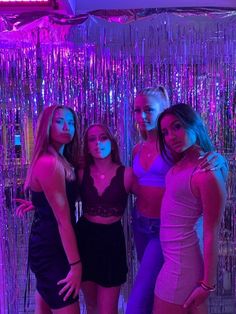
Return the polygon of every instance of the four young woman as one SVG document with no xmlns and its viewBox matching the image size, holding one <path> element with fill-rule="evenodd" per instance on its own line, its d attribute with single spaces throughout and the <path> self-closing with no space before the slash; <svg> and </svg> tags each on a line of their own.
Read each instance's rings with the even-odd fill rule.
<svg viewBox="0 0 236 314">
<path fill-rule="evenodd" d="M 123 167 L 120 162 L 117 144 L 107 127 L 98 124 L 93 125 L 87 129 L 84 139 L 84 165 L 78 172 L 79 191 L 81 196 L 83 211 L 83 216 L 79 219 L 76 229 L 80 258 L 77 248 L 74 252 L 76 256 L 72 261 L 69 248 L 64 243 L 62 221 L 58 220 L 55 212 L 49 217 L 50 222 L 56 220 L 55 229 L 58 229 L 66 258 L 62 259 L 63 267 L 70 265 L 71 269 L 81 269 L 78 275 L 78 285 L 80 285 L 80 277 L 82 272 L 82 290 L 84 294 L 87 308 L 89 314 L 117 313 L 120 285 L 126 281 L 127 268 L 125 247 L 123 230 L 120 221 L 126 207 L 127 193 L 131 191 L 137 194 L 137 208 L 134 212 L 133 222 L 138 258 L 141 262 L 139 272 L 127 306 L 127 313 L 151 313 L 153 305 L 154 290 L 156 278 L 163 264 L 163 257 L 159 239 L 160 219 L 160 210 L 165 184 L 165 176 L 175 161 L 180 159 L 181 155 L 169 146 L 165 151 L 165 155 L 162 154 L 159 140 L 161 135 L 155 131 L 157 117 L 169 104 L 167 93 L 162 86 L 155 89 L 150 88 L 142 91 L 135 100 L 135 116 L 144 140 L 135 147 L 133 153 L 133 170 L 137 177 L 138 187 L 132 169 Z M 48 122 L 47 129 L 50 136 L 48 140 L 49 154 L 58 158 L 61 162 L 64 171 L 65 179 L 57 177 L 57 183 L 54 195 L 54 186 L 50 180 L 51 189 L 55 199 L 63 200 L 63 204 L 69 201 L 73 209 L 76 192 L 72 196 L 58 193 L 57 184 L 61 190 L 65 184 L 68 174 L 72 182 L 73 174 L 70 164 L 76 166 L 75 160 L 78 156 L 78 150 L 67 149 L 69 143 L 75 138 L 75 117 L 71 110 L 58 108 L 52 117 L 52 122 L 57 116 L 57 112 L 69 112 L 72 116 L 70 123 L 66 127 L 67 119 L 60 116 L 57 123 L 63 119 L 63 128 L 70 128 L 74 130 L 73 136 L 65 143 L 61 142 L 65 134 L 61 133 L 62 139 L 54 138 L 53 127 Z M 60 293 L 68 302 L 72 302 L 72 295 L 78 291 L 78 286 L 74 287 L 67 277 L 58 283 L 65 284 Z M 49 208 L 60 207 L 56 200 L 48 205 L 46 188 L 43 199 L 43 205 L 35 199 L 32 192 L 34 206 L 38 208 L 45 207 L 45 212 L 50 212 Z M 74 246 L 74 216 L 71 211 L 72 230 L 71 245 Z M 39 290 L 40 297 L 48 307 L 49 302 Z M 26 210 L 23 204 L 19 211 L 20 214 Z M 61 279 L 66 275 L 60 276 L 53 281 Z M 36 232 L 43 233 L 44 227 Z M 55 172 L 45 167 L 47 172 Z M 37 264 L 34 271 L 37 277 Z M 59 290 L 54 289 L 54 293 L 58 294 Z M 47 175 L 42 171 L 41 177 Z M 64 307 L 65 302 L 58 307 Z M 37 245 L 34 252 L 37 254 Z M 82 270 L 80 260 L 83 266 Z"/>
</svg>

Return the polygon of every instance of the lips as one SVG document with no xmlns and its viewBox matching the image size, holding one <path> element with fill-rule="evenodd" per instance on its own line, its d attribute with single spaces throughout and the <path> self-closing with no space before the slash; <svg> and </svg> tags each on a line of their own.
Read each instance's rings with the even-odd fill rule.
<svg viewBox="0 0 236 314">
<path fill-rule="evenodd" d="M 69 133 L 61 133 L 61 136 L 67 137 L 71 137 L 71 134 Z"/>
<path fill-rule="evenodd" d="M 105 149 L 101 148 L 99 148 L 95 150 L 98 154 L 99 153 L 103 151 Z"/>
<path fill-rule="evenodd" d="M 181 142 L 173 142 L 175 143 L 170 143 L 170 146 L 173 148 L 177 148 L 183 145 L 182 144 Z"/>
<path fill-rule="evenodd" d="M 149 123 L 147 122 L 141 122 L 143 123 L 139 123 L 139 127 L 142 128 L 146 128 L 147 127 Z"/>
</svg>

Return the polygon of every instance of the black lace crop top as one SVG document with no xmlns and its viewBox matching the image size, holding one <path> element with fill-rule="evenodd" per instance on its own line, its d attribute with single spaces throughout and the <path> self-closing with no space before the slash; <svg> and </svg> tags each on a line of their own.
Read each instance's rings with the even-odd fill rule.
<svg viewBox="0 0 236 314">
<path fill-rule="evenodd" d="M 90 173 L 90 169 L 86 168 L 84 171 L 83 177 L 80 189 L 82 203 L 83 213 L 89 214 L 89 215 L 106 217 L 115 216 L 122 216 L 124 212 L 126 207 L 128 194 L 125 189 L 124 184 L 124 178 L 125 166 L 119 166 L 114 177 L 112 179 L 109 185 L 100 196 L 94 184 L 94 181 Z"/>
</svg>

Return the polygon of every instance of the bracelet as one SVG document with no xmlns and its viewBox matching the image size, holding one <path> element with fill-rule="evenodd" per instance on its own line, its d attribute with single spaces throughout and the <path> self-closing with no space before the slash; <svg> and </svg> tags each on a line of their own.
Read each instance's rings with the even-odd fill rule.
<svg viewBox="0 0 236 314">
<path fill-rule="evenodd" d="M 77 264 L 81 263 L 81 259 L 77 260 L 76 262 L 70 263 L 68 264 L 71 266 L 73 266 Z"/>
<path fill-rule="evenodd" d="M 207 285 L 202 281 L 199 282 L 200 285 L 205 291 L 212 292 L 216 290 L 216 285 L 210 286 Z"/>
</svg>

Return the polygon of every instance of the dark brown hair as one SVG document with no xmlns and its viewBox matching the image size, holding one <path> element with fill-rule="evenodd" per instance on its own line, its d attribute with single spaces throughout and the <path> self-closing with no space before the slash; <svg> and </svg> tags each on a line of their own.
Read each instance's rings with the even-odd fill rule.
<svg viewBox="0 0 236 314">
<path fill-rule="evenodd" d="M 94 161 L 93 158 L 89 152 L 88 145 L 88 133 L 90 129 L 97 126 L 98 127 L 102 128 L 107 136 L 111 142 L 111 158 L 114 163 L 121 164 L 120 156 L 119 151 L 118 145 L 116 140 L 107 126 L 103 124 L 96 123 L 91 125 L 90 125 L 86 130 L 84 134 L 83 141 L 83 167 L 89 167 L 92 163 L 93 165 Z"/>
<path fill-rule="evenodd" d="M 161 122 L 164 117 L 168 115 L 174 115 L 181 123 L 185 130 L 192 130 L 196 135 L 196 144 L 199 145 L 204 152 L 209 152 L 214 150 L 214 147 L 209 137 L 208 132 L 204 123 L 202 119 L 198 113 L 194 110 L 193 110 L 191 106 L 186 104 L 181 103 L 172 106 L 163 111 L 158 118 L 157 127 L 158 136 L 160 149 L 162 154 L 165 158 L 169 159 L 169 155 L 167 151 L 164 136 L 161 129 Z"/>
</svg>

